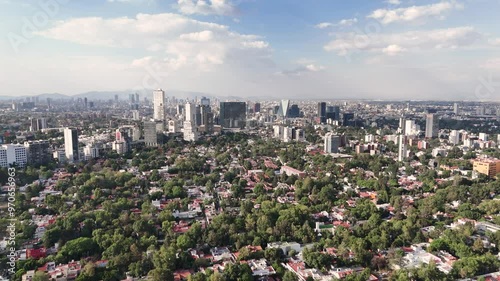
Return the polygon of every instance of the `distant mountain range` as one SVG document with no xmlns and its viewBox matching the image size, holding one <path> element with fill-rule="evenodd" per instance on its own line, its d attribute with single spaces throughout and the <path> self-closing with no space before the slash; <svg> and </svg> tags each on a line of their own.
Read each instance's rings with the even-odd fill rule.
<svg viewBox="0 0 500 281">
<path fill-rule="evenodd" d="M 123 91 L 93 91 L 79 94 L 75 95 L 68 95 L 57 93 L 45 93 L 37 95 L 11 96 L 0 96 L 0 100 L 6 101 L 11 100 L 23 100 L 28 97 L 38 97 L 40 101 L 43 101 L 50 97 L 52 100 L 67 99 L 71 99 L 86 98 L 91 101 L 92 100 L 105 100 L 114 99 L 115 95 L 118 95 L 119 100 L 128 100 L 130 94 L 136 93 L 136 91 L 130 90 L 125 90 Z M 197 92 L 181 91 L 177 91 L 174 90 L 170 91 L 166 91 L 166 97 L 175 97 L 181 99 L 191 99 L 205 97 L 214 99 L 216 96 L 206 93 Z M 145 97 L 151 100 L 153 90 L 148 90 L 139 92 L 141 100 Z M 244 100 L 245 98 L 238 97 L 234 96 L 224 96 L 219 98 L 221 99 L 236 100 Z"/>
</svg>

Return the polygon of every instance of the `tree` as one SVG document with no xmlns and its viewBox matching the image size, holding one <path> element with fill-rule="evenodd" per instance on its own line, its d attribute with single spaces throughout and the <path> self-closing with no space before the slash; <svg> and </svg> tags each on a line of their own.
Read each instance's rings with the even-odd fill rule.
<svg viewBox="0 0 500 281">
<path fill-rule="evenodd" d="M 289 271 L 286 271 L 283 277 L 283 281 L 297 281 L 299 280 L 297 276 L 293 272 Z"/>
<path fill-rule="evenodd" d="M 34 275 L 33 279 L 31 280 L 36 281 L 49 281 L 50 279 L 49 275 L 44 272 L 40 271 L 37 271 Z"/>
</svg>

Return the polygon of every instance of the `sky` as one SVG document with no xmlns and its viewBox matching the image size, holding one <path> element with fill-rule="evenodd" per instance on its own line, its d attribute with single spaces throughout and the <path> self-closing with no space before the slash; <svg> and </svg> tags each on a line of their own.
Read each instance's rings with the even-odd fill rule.
<svg viewBox="0 0 500 281">
<path fill-rule="evenodd" d="M 477 101 L 500 100 L 500 0 L 221 0 L 0 0 L 0 33 L 4 36 L 0 43 L 0 95 L 34 95 L 44 93 L 78 94 L 89 91 L 111 91 L 155 89 L 200 92 L 218 96 L 267 97 L 298 99 L 327 99 L 468 100 Z"/>
</svg>

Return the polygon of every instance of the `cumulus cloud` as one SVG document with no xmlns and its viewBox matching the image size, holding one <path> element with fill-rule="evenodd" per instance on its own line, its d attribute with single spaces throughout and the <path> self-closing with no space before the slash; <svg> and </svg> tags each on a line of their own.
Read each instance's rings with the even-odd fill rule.
<svg viewBox="0 0 500 281">
<path fill-rule="evenodd" d="M 401 1 L 399 0 L 387 0 L 385 1 L 387 4 L 394 5 L 400 5 L 401 3 Z"/>
<path fill-rule="evenodd" d="M 390 56 L 394 56 L 399 54 L 407 50 L 398 45 L 394 44 L 391 45 L 387 46 L 386 48 L 382 49 L 382 52 Z"/>
<path fill-rule="evenodd" d="M 255 63 L 256 61 L 268 59 L 270 55 L 269 44 L 259 36 L 251 34 L 241 34 L 230 30 L 228 26 L 191 19 L 183 15 L 167 13 L 163 14 L 139 14 L 134 18 L 126 17 L 107 19 L 97 17 L 79 18 L 58 22 L 51 28 L 38 32 L 39 35 L 49 38 L 68 41 L 81 44 L 113 47 L 142 49 L 147 55 L 141 62 L 150 62 L 154 61 L 163 68 L 177 69 L 186 65 L 196 66 L 205 70 L 210 69 L 210 66 L 232 63 L 237 64 L 247 62 Z M 138 65 L 140 61 L 136 61 L 131 65 Z"/>
<path fill-rule="evenodd" d="M 423 21 L 429 18 L 444 18 L 447 12 L 454 10 L 459 10 L 464 8 L 463 4 L 453 1 L 445 1 L 433 4 L 418 6 L 414 6 L 402 8 L 390 9 L 379 9 L 372 12 L 368 17 L 375 19 L 379 21 L 383 24 L 387 24 L 401 22 L 408 22 Z"/>
<path fill-rule="evenodd" d="M 206 15 L 232 15 L 235 11 L 235 7 L 233 3 L 229 0 L 178 0 L 177 3 L 179 11 L 184 14 L 191 15 L 195 14 Z"/>
<path fill-rule="evenodd" d="M 402 33 L 380 34 L 382 33 L 366 34 L 360 34 L 352 33 L 340 34 L 338 38 L 328 43 L 324 48 L 325 50 L 335 52 L 340 56 L 344 56 L 354 52 L 362 51 L 381 52 L 388 54 L 401 53 L 402 51 L 419 50 L 458 48 L 471 45 L 481 38 L 481 34 L 475 31 L 473 27 L 462 27 L 443 29 L 412 31 Z"/>
<path fill-rule="evenodd" d="M 338 26 L 351 26 L 357 23 L 359 19 L 355 18 L 350 18 L 352 19 L 343 19 L 336 23 L 325 22 L 317 24 L 315 27 L 320 29 L 324 29 L 329 27 Z"/>
</svg>

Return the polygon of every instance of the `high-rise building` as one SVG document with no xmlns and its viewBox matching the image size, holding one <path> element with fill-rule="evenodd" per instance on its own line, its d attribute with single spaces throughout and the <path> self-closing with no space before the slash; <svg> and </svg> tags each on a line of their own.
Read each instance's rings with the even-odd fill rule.
<svg viewBox="0 0 500 281">
<path fill-rule="evenodd" d="M 279 109 L 278 114 L 280 117 L 284 119 L 287 118 L 289 107 L 289 100 L 281 100 Z"/>
<path fill-rule="evenodd" d="M 92 144 L 88 144 L 84 147 L 83 151 L 83 155 L 85 160 L 88 160 L 93 159 L 99 157 L 99 151 L 98 147 Z"/>
<path fill-rule="evenodd" d="M 259 113 L 261 110 L 261 104 L 258 102 L 254 104 L 254 113 Z"/>
<path fill-rule="evenodd" d="M 64 131 L 65 153 L 66 159 L 70 162 L 76 161 L 79 160 L 78 136 L 78 134 L 77 129 L 73 128 L 65 128 Z"/>
<path fill-rule="evenodd" d="M 455 145 L 459 144 L 460 140 L 460 135 L 459 131 L 455 130 L 452 130 L 449 135 L 449 142 L 454 145 Z"/>
<path fill-rule="evenodd" d="M 459 115 L 459 104 L 458 103 L 454 103 L 454 113 L 455 115 Z"/>
<path fill-rule="evenodd" d="M 158 146 L 162 144 L 162 138 L 161 134 L 158 129 L 158 126 L 164 123 L 161 121 L 145 121 L 144 124 L 144 141 L 146 146 L 153 147 Z"/>
<path fill-rule="evenodd" d="M 298 105 L 296 104 L 294 104 L 289 108 L 288 113 L 288 117 L 292 118 L 296 118 L 300 117 L 300 109 Z"/>
<path fill-rule="evenodd" d="M 205 97 L 202 97 L 200 101 L 200 104 L 203 106 L 210 106 L 210 99 Z"/>
<path fill-rule="evenodd" d="M 201 120 L 201 124 L 204 128 L 205 133 L 210 134 L 213 132 L 214 122 L 214 116 L 211 110 L 211 107 L 209 106 L 201 106 L 200 110 Z"/>
<path fill-rule="evenodd" d="M 165 121 L 165 103 L 164 105 L 165 97 L 165 93 L 162 89 L 158 89 L 158 90 L 153 91 L 153 106 L 154 114 L 153 119 L 158 120 Z"/>
<path fill-rule="evenodd" d="M 186 141 L 197 141 L 198 139 L 198 133 L 196 123 L 195 125 L 196 119 L 196 108 L 194 104 L 189 102 L 187 102 L 185 106 L 185 114 L 184 129 L 183 133 L 185 142 Z"/>
<path fill-rule="evenodd" d="M 115 102 L 117 103 L 119 99 L 118 95 L 115 95 L 114 98 Z"/>
<path fill-rule="evenodd" d="M 399 135 L 398 142 L 398 161 L 401 162 L 407 157 L 407 138 L 404 134 Z"/>
<path fill-rule="evenodd" d="M 129 94 L 129 102 L 132 104 L 136 103 L 135 102 L 135 94 Z"/>
<path fill-rule="evenodd" d="M 88 100 L 86 96 L 84 99 L 84 108 L 88 108 Z"/>
<path fill-rule="evenodd" d="M 425 137 L 428 138 L 434 138 L 438 136 L 438 120 L 435 120 L 435 115 L 431 113 L 430 113 L 426 115 L 426 126 Z"/>
<path fill-rule="evenodd" d="M 178 124 L 176 120 L 169 120 L 168 123 L 168 132 L 171 133 L 178 133 L 179 131 Z"/>
<path fill-rule="evenodd" d="M 30 121 L 31 123 L 30 127 L 30 131 L 39 131 L 47 128 L 47 123 L 46 118 L 39 118 L 35 119 L 33 117 Z"/>
<path fill-rule="evenodd" d="M 50 160 L 51 157 L 49 149 L 49 142 L 44 140 L 40 140 L 38 141 L 29 141 L 24 143 L 24 145 L 27 149 L 28 157 L 28 163 L 35 165 L 40 165 L 47 164 Z"/>
<path fill-rule="evenodd" d="M 326 119 L 330 119 L 338 121 L 340 120 L 340 107 L 338 106 L 328 106 L 326 109 Z"/>
<path fill-rule="evenodd" d="M 220 125 L 224 128 L 238 128 L 242 129 L 245 128 L 246 122 L 246 102 L 220 102 L 220 112 L 219 121 Z"/>
<path fill-rule="evenodd" d="M 132 110 L 132 119 L 135 120 L 140 120 L 140 115 L 139 110 Z"/>
<path fill-rule="evenodd" d="M 319 118 L 319 122 L 322 124 L 326 123 L 326 102 L 319 102 L 317 108 L 317 117 Z"/>
<path fill-rule="evenodd" d="M 340 136 L 336 135 L 333 133 L 327 133 L 324 138 L 324 152 L 327 153 L 338 153 L 340 144 L 341 144 Z"/>
<path fill-rule="evenodd" d="M 138 105 L 140 102 L 140 97 L 139 93 L 135 93 L 135 100 Z"/>
<path fill-rule="evenodd" d="M 25 146 L 17 144 L 9 144 L 5 145 L 0 145 L 0 167 L 6 168 L 15 165 L 22 168 L 25 167 L 28 162 L 28 156 L 27 149 Z"/>
<path fill-rule="evenodd" d="M 488 135 L 487 133 L 479 133 L 479 140 L 483 141 L 487 141 L 489 140 Z"/>
</svg>

